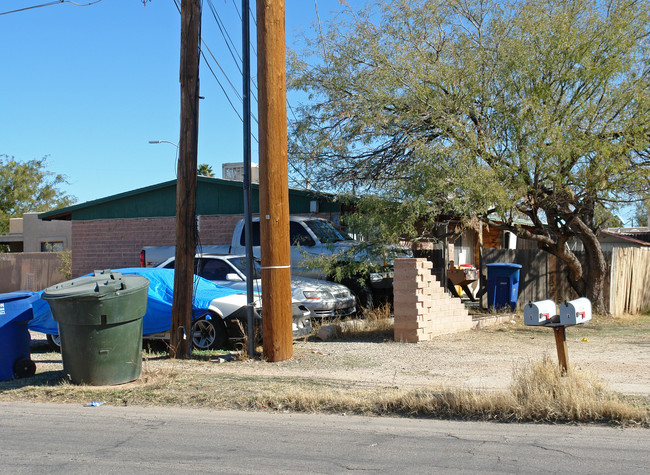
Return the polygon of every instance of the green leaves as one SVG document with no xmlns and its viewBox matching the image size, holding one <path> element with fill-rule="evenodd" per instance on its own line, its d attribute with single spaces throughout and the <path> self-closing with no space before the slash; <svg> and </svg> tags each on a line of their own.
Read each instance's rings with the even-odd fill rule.
<svg viewBox="0 0 650 475">
<path fill-rule="evenodd" d="M 199 164 L 197 170 L 197 174 L 200 176 L 211 177 L 215 176 L 212 174 L 214 173 L 212 168 L 209 164 L 205 163 Z"/>
<path fill-rule="evenodd" d="M 291 85 L 312 98 L 298 110 L 299 120 L 292 125 L 290 160 L 309 171 L 313 187 L 400 202 L 402 218 L 416 219 L 417 213 L 456 213 L 460 215 L 481 215 L 495 207 L 504 215 L 526 210 L 532 215 L 542 210 L 552 216 L 560 209 L 579 215 L 588 202 L 589 209 L 580 219 L 592 216 L 596 204 L 612 209 L 642 190 L 650 177 L 650 106 L 649 5 L 645 2 L 582 0 L 521 0 L 505 4 L 487 1 L 400 0 L 374 3 L 362 11 L 349 10 L 344 18 L 313 39 L 306 54 L 294 55 L 291 65 Z M 393 237 L 410 226 L 397 223 L 389 212 L 384 225 L 374 224 Z"/>
<path fill-rule="evenodd" d="M 34 159 L 26 162 L 18 162 L 12 157 L 5 155 L 0 155 L 0 234 L 7 234 L 9 227 L 9 218 L 21 217 L 26 212 L 43 212 L 72 204 L 76 199 L 59 190 L 58 186 L 66 183 L 65 177 L 47 170 L 47 156 L 38 160 Z"/>
</svg>

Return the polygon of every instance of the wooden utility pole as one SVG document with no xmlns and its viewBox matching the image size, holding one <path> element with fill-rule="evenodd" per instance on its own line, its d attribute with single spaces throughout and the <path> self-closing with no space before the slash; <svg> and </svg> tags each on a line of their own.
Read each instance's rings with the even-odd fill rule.
<svg viewBox="0 0 650 475">
<path fill-rule="evenodd" d="M 263 302 L 263 351 L 266 361 L 281 361 L 292 357 L 292 310 L 290 280 L 290 252 L 289 229 L 287 139 L 284 0 L 257 0 L 258 83 L 259 113 L 260 187 L 260 217 Z"/>
<path fill-rule="evenodd" d="M 170 340 L 170 357 L 189 359 L 191 347 L 192 306 L 194 258 L 196 243 L 196 199 L 197 175 L 199 85 L 199 77 L 201 6 L 200 0 L 181 0 L 181 49 L 180 72 L 181 100 L 181 118 L 179 152 L 177 175 L 175 269 Z"/>
</svg>

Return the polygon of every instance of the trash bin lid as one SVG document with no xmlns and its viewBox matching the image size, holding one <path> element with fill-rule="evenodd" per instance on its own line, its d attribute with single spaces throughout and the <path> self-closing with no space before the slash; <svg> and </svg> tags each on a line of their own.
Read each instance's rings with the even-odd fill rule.
<svg viewBox="0 0 650 475">
<path fill-rule="evenodd" d="M 486 267 L 492 267 L 497 268 L 501 267 L 502 268 L 506 268 L 521 269 L 523 265 L 512 263 L 489 263 L 491 264 L 486 264 Z"/>
<path fill-rule="evenodd" d="M 29 291 L 17 291 L 13 292 L 0 294 L 0 327 L 13 322 L 26 321 L 31 320 L 33 316 L 32 308 L 32 304 L 40 298 L 38 293 Z"/>
<path fill-rule="evenodd" d="M 26 299 L 31 299 L 27 302 L 31 304 L 31 303 L 39 298 L 38 293 L 30 291 L 12 291 L 14 292 L 4 293 L 0 294 L 0 303 L 17 302 Z"/>
<path fill-rule="evenodd" d="M 96 271 L 91 275 L 81 277 L 52 286 L 46 289 L 43 293 L 42 298 L 46 300 L 62 299 L 86 297 L 99 297 L 125 289 L 126 287 L 123 277 L 121 273 L 109 270 Z"/>
</svg>

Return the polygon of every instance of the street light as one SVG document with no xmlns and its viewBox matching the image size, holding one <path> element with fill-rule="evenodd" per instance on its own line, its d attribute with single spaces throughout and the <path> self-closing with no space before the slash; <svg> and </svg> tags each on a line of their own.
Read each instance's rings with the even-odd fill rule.
<svg viewBox="0 0 650 475">
<path fill-rule="evenodd" d="M 150 139 L 149 144 L 157 144 L 166 143 L 170 144 L 174 146 L 178 149 L 179 146 L 177 144 L 170 141 L 164 140 L 151 140 Z"/>
<path fill-rule="evenodd" d="M 149 144 L 160 144 L 165 143 L 173 145 L 176 149 L 175 164 L 174 169 L 174 173 L 177 173 L 178 161 L 179 150 L 179 146 L 175 143 L 170 141 L 164 140 L 151 140 L 150 139 Z"/>
</svg>

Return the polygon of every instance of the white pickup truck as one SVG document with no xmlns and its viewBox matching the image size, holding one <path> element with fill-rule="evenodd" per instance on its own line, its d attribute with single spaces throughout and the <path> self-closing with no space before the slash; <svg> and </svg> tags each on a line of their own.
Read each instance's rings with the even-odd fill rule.
<svg viewBox="0 0 650 475">
<path fill-rule="evenodd" d="M 300 276 L 332 280 L 333 276 L 314 266 L 312 259 L 320 257 L 340 256 L 340 261 L 363 261 L 369 264 L 363 273 L 343 279 L 341 283 L 348 287 L 357 297 L 357 307 L 368 308 L 374 303 L 379 303 L 392 296 L 393 261 L 395 257 L 412 257 L 411 249 L 399 246 L 390 246 L 380 250 L 380 255 L 374 255 L 368 250 L 362 250 L 363 243 L 354 240 L 339 230 L 330 222 L 322 218 L 290 216 L 291 262 L 292 274 Z M 231 245 L 203 246 L 197 249 L 197 253 L 214 254 L 245 254 L 245 246 L 244 219 L 235 224 Z M 165 247 L 144 247 L 141 253 L 141 266 L 146 267 L 155 266 L 174 255 L 175 249 L 172 245 Z M 260 226 L 259 217 L 253 218 L 252 235 L 254 256 L 260 258 Z"/>
<path fill-rule="evenodd" d="M 347 286 L 356 296 L 359 307 L 368 308 L 371 304 L 380 302 L 392 296 L 393 262 L 395 257 L 412 257 L 412 250 L 401 246 L 391 246 L 379 250 L 379 255 L 371 255 L 370 251 L 361 249 L 362 243 L 351 238 L 336 228 L 331 222 L 321 218 L 294 216 L 290 216 L 291 262 L 293 275 L 331 280 L 333 276 L 327 274 L 309 262 L 312 258 L 340 256 L 340 260 L 367 261 L 370 270 L 363 274 L 343 279 L 341 283 Z M 234 229 L 230 252 L 236 254 L 245 253 L 245 245 L 244 220 L 240 220 Z M 256 257 L 260 257 L 260 221 L 257 216 L 253 221 L 252 231 L 253 253 Z"/>
</svg>

